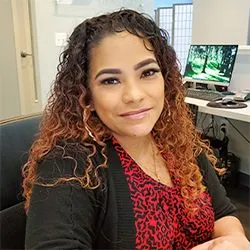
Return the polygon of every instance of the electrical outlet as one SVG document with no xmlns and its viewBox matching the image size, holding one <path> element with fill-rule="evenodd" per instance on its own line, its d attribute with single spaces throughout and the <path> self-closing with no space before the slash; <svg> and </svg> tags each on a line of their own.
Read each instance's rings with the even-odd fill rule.
<svg viewBox="0 0 250 250">
<path fill-rule="evenodd" d="M 67 42 L 67 33 L 63 32 L 59 33 L 60 32 L 56 32 L 55 35 L 55 45 L 59 47 L 66 46 Z"/>
</svg>

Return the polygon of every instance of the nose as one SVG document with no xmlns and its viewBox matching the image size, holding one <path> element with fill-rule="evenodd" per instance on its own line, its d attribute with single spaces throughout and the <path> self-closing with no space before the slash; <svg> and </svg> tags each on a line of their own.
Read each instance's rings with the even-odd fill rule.
<svg viewBox="0 0 250 250">
<path fill-rule="evenodd" d="M 136 81 L 137 80 L 131 80 L 131 81 L 124 83 L 123 95 L 122 98 L 123 102 L 127 104 L 130 103 L 138 103 L 142 101 L 144 98 L 145 96 L 142 85 L 141 87 L 139 82 L 138 84 Z"/>
</svg>

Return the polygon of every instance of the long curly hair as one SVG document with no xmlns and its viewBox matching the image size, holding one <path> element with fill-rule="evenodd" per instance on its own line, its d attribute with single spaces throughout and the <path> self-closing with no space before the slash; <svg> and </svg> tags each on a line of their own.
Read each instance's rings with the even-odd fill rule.
<svg viewBox="0 0 250 250">
<path fill-rule="evenodd" d="M 62 178 L 51 184 L 53 186 L 60 182 L 75 180 L 79 182 L 83 188 L 95 189 L 102 184 L 97 169 L 101 167 L 107 167 L 106 145 L 105 141 L 111 137 L 111 131 L 104 125 L 95 112 L 90 112 L 91 94 L 88 84 L 89 62 L 91 50 L 101 42 L 103 38 L 115 33 L 126 31 L 144 40 L 150 43 L 164 79 L 165 85 L 165 95 L 163 111 L 153 129 L 152 134 L 161 153 L 170 152 L 175 160 L 174 166 L 168 165 L 169 169 L 180 181 L 180 186 L 185 206 L 191 211 L 195 209 L 195 200 L 204 192 L 205 188 L 202 183 L 202 176 L 197 165 L 196 157 L 203 151 L 215 167 L 215 158 L 211 150 L 206 143 L 202 141 L 192 122 L 192 114 L 184 101 L 184 91 L 178 61 L 174 49 L 169 45 L 167 32 L 161 29 L 147 16 L 128 9 L 118 11 L 86 20 L 77 26 L 69 38 L 68 45 L 60 56 L 60 62 L 58 66 L 58 70 L 48 102 L 43 113 L 39 135 L 31 147 L 28 160 L 23 169 L 24 180 L 23 185 L 24 190 L 23 194 L 26 199 L 25 206 L 28 210 L 33 186 L 37 182 L 36 171 L 38 163 L 54 148 L 65 142 L 72 140 L 78 143 L 78 153 L 84 150 L 83 144 L 91 150 L 87 160 L 85 172 L 80 175 L 69 178 Z M 96 144 L 100 144 L 100 150 L 104 158 L 103 164 L 94 167 L 90 157 L 97 152 Z M 95 137 L 94 142 L 89 135 L 89 131 Z"/>
</svg>

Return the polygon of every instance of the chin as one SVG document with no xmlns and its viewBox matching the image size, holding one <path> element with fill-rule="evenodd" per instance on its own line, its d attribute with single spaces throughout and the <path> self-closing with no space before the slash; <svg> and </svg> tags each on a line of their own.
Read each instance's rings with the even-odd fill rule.
<svg viewBox="0 0 250 250">
<path fill-rule="evenodd" d="M 141 137 L 148 136 L 151 132 L 153 128 L 153 126 L 143 127 L 145 126 L 137 126 L 139 127 L 130 128 L 130 130 L 128 132 L 129 135 L 135 137 Z"/>
</svg>

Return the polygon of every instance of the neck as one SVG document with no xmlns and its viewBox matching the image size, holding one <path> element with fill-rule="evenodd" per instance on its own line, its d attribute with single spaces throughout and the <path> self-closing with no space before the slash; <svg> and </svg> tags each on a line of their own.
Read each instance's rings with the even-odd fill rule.
<svg viewBox="0 0 250 250">
<path fill-rule="evenodd" d="M 123 137 L 125 136 L 114 135 L 114 136 L 117 140 L 119 143 L 129 155 L 135 159 L 141 159 L 141 157 L 145 157 L 145 154 L 151 153 L 152 149 L 152 141 L 153 139 L 150 133 L 149 135 L 142 137 Z"/>
</svg>

